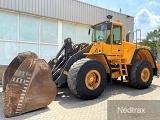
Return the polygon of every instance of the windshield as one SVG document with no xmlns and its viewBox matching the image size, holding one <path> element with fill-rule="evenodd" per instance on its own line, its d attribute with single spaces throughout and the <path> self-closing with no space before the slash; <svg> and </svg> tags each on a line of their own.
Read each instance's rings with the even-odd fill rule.
<svg viewBox="0 0 160 120">
<path fill-rule="evenodd" d="M 107 43 L 110 43 L 110 37 L 111 23 L 103 23 L 96 25 L 92 27 L 93 29 L 92 41 L 103 41 Z"/>
</svg>

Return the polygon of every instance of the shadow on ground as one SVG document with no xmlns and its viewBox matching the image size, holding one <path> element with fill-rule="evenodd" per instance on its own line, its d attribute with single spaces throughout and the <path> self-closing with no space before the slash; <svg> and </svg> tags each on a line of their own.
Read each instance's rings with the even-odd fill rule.
<svg viewBox="0 0 160 120">
<path fill-rule="evenodd" d="M 87 100 L 89 101 L 78 99 L 80 98 L 77 98 L 73 95 L 69 89 L 70 88 L 58 88 L 58 93 L 56 97 L 55 101 L 58 101 L 61 106 L 67 109 L 80 108 L 82 108 L 88 106 L 93 105 L 108 99 L 116 95 L 123 94 L 129 95 L 129 98 L 135 97 L 136 96 L 143 95 L 147 93 L 149 93 L 153 91 L 159 87 L 160 87 L 160 86 L 155 85 L 153 84 L 147 89 L 141 89 L 143 90 L 136 89 L 129 87 L 127 83 L 117 82 L 118 83 L 108 84 L 106 87 L 104 91 L 101 95 L 101 96 L 96 99 L 92 100 Z M 122 99 L 124 98 L 120 99 L 120 100 L 124 100 Z"/>
</svg>

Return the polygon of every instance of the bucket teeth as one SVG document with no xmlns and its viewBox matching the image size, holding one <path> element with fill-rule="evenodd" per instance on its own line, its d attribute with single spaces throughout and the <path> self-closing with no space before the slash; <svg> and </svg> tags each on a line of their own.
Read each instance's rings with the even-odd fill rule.
<svg viewBox="0 0 160 120">
<path fill-rule="evenodd" d="M 54 99 L 56 95 L 56 87 L 52 80 L 51 70 L 50 69 L 47 63 L 43 59 L 39 59 L 35 53 L 30 52 L 26 52 L 24 53 L 19 53 L 17 57 L 15 57 L 9 65 L 4 74 L 2 79 L 3 89 L 2 95 L 3 101 L 3 107 L 5 116 L 8 117 L 16 116 L 26 112 L 41 108 L 46 106 L 50 104 Z"/>
</svg>

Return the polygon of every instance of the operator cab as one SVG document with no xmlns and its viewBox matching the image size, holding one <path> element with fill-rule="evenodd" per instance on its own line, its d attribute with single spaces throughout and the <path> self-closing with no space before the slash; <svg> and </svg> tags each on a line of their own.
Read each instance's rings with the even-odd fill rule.
<svg viewBox="0 0 160 120">
<path fill-rule="evenodd" d="M 110 20 L 108 21 L 109 20 L 102 22 L 91 27 L 93 28 L 92 39 L 93 42 L 102 41 L 108 44 L 117 44 L 117 45 L 122 43 L 122 27 L 123 25 L 119 22 L 110 22 Z"/>
<path fill-rule="evenodd" d="M 109 20 L 113 17 L 109 15 L 109 18 L 107 15 L 107 18 L 110 19 L 105 21 L 92 26 L 93 31 L 92 34 L 92 42 L 96 42 L 101 41 L 106 43 L 106 44 L 111 46 L 112 52 L 113 53 L 118 54 L 122 53 L 122 41 L 124 40 L 123 35 L 124 37 L 124 28 L 123 24 L 118 21 L 116 22 L 111 21 Z"/>
</svg>

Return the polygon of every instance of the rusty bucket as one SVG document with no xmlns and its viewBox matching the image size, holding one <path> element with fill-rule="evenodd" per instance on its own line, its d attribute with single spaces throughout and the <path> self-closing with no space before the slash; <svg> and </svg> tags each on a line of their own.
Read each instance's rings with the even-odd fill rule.
<svg viewBox="0 0 160 120">
<path fill-rule="evenodd" d="M 4 113 L 6 117 L 10 117 L 19 115 L 23 113 L 27 112 L 44 107 L 45 107 L 51 103 L 54 99 L 56 95 L 57 90 L 55 85 L 53 81 L 52 82 L 52 77 L 50 68 L 47 63 L 43 59 L 39 59 L 37 55 L 35 53 L 31 52 L 25 52 L 23 53 L 19 53 L 17 57 L 15 57 L 9 65 L 4 74 L 2 78 L 3 91 L 2 93 L 3 103 Z"/>
</svg>

